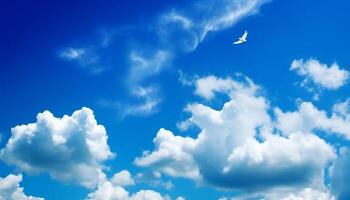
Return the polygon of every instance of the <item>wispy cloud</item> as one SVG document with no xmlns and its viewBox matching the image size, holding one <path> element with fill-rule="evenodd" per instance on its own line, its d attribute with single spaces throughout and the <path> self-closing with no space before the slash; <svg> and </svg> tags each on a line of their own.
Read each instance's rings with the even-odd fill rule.
<svg viewBox="0 0 350 200">
<path fill-rule="evenodd" d="M 109 64 L 104 60 L 103 59 L 97 49 L 98 48 L 92 47 L 68 47 L 60 50 L 59 57 L 68 62 L 72 62 L 78 65 L 78 66 L 87 70 L 91 73 L 94 74 L 99 74 L 109 68 Z"/>
<path fill-rule="evenodd" d="M 154 23 L 149 25 L 153 33 L 157 38 L 154 44 L 144 46 L 140 45 L 135 49 L 131 49 L 129 54 L 130 66 L 130 72 L 128 80 L 132 83 L 130 87 L 146 87 L 143 83 L 145 79 L 150 78 L 159 74 L 163 70 L 170 65 L 173 59 L 180 54 L 188 52 L 194 51 L 198 46 L 206 37 L 209 33 L 223 30 L 230 27 L 243 18 L 252 14 L 257 13 L 261 5 L 270 1 L 266 0 L 254 0 L 244 1 L 238 0 L 230 1 L 226 0 L 221 2 L 213 1 L 201 2 L 197 1 L 180 11 L 174 8 L 169 11 L 162 14 L 157 17 Z M 142 56 L 137 53 L 139 49 L 150 49 L 151 54 L 147 56 Z M 149 101 L 149 98 L 145 97 L 145 101 Z M 142 109 L 150 113 L 151 110 Z M 147 87 L 152 87 L 152 85 L 147 85 Z M 157 106 L 153 106 L 154 110 Z"/>
</svg>

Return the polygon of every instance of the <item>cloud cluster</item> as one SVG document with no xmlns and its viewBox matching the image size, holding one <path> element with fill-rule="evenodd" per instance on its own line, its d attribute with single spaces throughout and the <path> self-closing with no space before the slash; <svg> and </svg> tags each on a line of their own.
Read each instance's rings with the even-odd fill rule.
<svg viewBox="0 0 350 200">
<path fill-rule="evenodd" d="M 277 108 L 275 109 L 276 121 L 276 127 L 282 131 L 282 134 L 288 135 L 296 131 L 311 132 L 318 130 L 324 131 L 327 133 L 335 133 L 349 140 L 350 138 L 350 100 L 346 100 L 346 101 L 338 103 L 333 106 L 333 111 L 329 117 L 327 111 L 317 109 L 311 102 L 303 102 L 299 104 L 297 111 L 289 112 L 284 112 Z"/>
<path fill-rule="evenodd" d="M 80 110 L 75 111 L 71 116 L 65 115 L 61 118 L 58 118 L 48 111 L 43 112 L 38 114 L 36 118 L 37 122 L 24 125 L 19 125 L 11 129 L 12 134 L 7 144 L 0 152 L 0 159 L 9 164 L 14 165 L 21 170 L 31 174 L 47 172 L 54 179 L 67 182 L 74 182 L 87 187 L 93 187 L 97 185 L 100 180 L 104 178 L 103 167 L 103 162 L 115 155 L 111 152 L 107 142 L 107 135 L 105 129 L 102 125 L 98 125 L 92 110 L 84 107 Z"/>
<path fill-rule="evenodd" d="M 315 90 L 314 85 L 321 89 L 335 90 L 339 88 L 345 84 L 348 80 L 350 76 L 349 70 L 342 69 L 335 63 L 329 66 L 325 64 L 319 62 L 318 60 L 310 58 L 306 60 L 301 59 L 299 60 L 293 60 L 290 69 L 291 71 L 295 71 L 296 73 L 304 78 L 300 85 L 306 88 L 311 91 Z"/>
<path fill-rule="evenodd" d="M 212 99 L 216 93 L 223 93 L 228 95 L 230 99 L 219 111 L 199 103 L 189 104 L 186 109 L 192 116 L 186 121 L 200 128 L 200 132 L 196 138 L 176 136 L 171 132 L 161 128 L 154 140 L 155 146 L 152 152 L 147 151 L 140 157 L 135 159 L 135 164 L 144 167 L 149 167 L 154 170 L 175 177 L 184 177 L 192 179 L 199 183 L 212 185 L 216 187 L 235 189 L 246 192 L 252 192 L 267 191 L 273 188 L 302 188 L 308 185 L 316 188 L 323 186 L 323 174 L 325 165 L 336 157 L 333 148 L 317 136 L 309 132 L 297 130 L 288 134 L 279 134 L 270 115 L 270 106 L 267 100 L 262 94 L 260 88 L 249 79 L 243 76 L 243 81 L 237 81 L 230 78 L 223 79 L 212 76 L 196 79 L 195 84 L 196 88 L 195 93 L 206 99 Z"/>
<path fill-rule="evenodd" d="M 9 174 L 7 177 L 3 178 L 0 177 L 0 200 L 43 200 L 45 199 L 41 198 L 30 196 L 25 195 L 25 194 L 22 187 L 20 187 L 20 183 L 22 180 L 22 176 L 21 174 L 17 175 Z"/>
<path fill-rule="evenodd" d="M 114 175 L 111 180 L 105 180 L 99 184 L 98 188 L 87 196 L 86 200 L 171 200 L 170 196 L 163 196 L 159 193 L 155 191 L 151 190 L 141 190 L 135 193 L 131 194 L 127 191 L 124 187 L 135 184 L 133 179 L 132 179 L 130 174 L 126 169 Z M 181 197 L 178 197 L 177 200 L 185 200 Z"/>
</svg>

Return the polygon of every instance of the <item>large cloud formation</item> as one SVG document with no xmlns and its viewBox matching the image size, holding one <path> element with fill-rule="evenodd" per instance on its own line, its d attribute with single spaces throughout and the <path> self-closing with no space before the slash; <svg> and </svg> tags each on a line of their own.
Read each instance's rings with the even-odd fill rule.
<svg viewBox="0 0 350 200">
<path fill-rule="evenodd" d="M 11 129 L 12 135 L 5 147 L 0 151 L 0 158 L 5 162 L 16 166 L 21 170 L 32 174 L 46 172 L 56 180 L 74 182 L 87 187 L 94 187 L 104 176 L 102 170 L 104 161 L 114 156 L 107 143 L 107 137 L 105 128 L 101 125 L 97 124 L 92 110 L 84 107 L 80 110 L 75 111 L 71 116 L 66 115 L 61 118 L 57 118 L 51 113 L 48 110 L 38 114 L 36 118 L 37 122 L 17 126 Z"/>
<path fill-rule="evenodd" d="M 196 88 L 195 93 L 209 100 L 213 98 L 216 93 L 223 93 L 228 95 L 230 99 L 219 111 L 199 103 L 189 104 L 186 109 L 191 115 L 187 122 L 200 128 L 200 132 L 196 138 L 177 136 L 165 129 L 160 129 L 154 140 L 155 148 L 152 152 L 147 151 L 140 157 L 135 159 L 135 164 L 144 167 L 149 167 L 156 171 L 172 176 L 191 178 L 199 183 L 212 185 L 216 187 L 235 189 L 250 193 L 256 193 L 277 188 L 303 188 L 307 186 L 318 188 L 324 187 L 323 183 L 324 169 L 325 165 L 336 157 L 335 153 L 332 147 L 316 135 L 302 130 L 296 130 L 288 134 L 281 134 L 276 129 L 270 113 L 270 106 L 261 89 L 249 79 L 244 76 L 242 82 L 229 78 L 223 79 L 212 76 L 196 79 L 195 84 Z"/>
<path fill-rule="evenodd" d="M 21 186 L 20 188 L 20 183 L 22 180 L 22 176 L 21 174 L 17 175 L 9 174 L 7 177 L 3 178 L 0 177 L 0 200 L 43 200 L 45 199 L 41 198 L 30 196 L 25 195 L 24 190 Z"/>
</svg>

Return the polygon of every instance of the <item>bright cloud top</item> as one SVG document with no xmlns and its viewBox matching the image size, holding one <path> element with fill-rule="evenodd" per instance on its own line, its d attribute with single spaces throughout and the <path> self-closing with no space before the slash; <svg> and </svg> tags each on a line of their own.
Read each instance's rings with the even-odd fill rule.
<svg viewBox="0 0 350 200">
<path fill-rule="evenodd" d="M 276 194 L 272 194 L 268 195 L 263 199 L 270 200 L 335 200 L 335 197 L 331 195 L 329 191 L 325 191 L 314 189 L 308 187 L 298 191 L 297 191 L 293 193 L 289 193 L 285 194 L 286 193 Z"/>
<path fill-rule="evenodd" d="M 305 77 L 301 84 L 303 86 L 307 86 L 311 82 L 322 88 L 328 89 L 330 90 L 334 90 L 339 88 L 345 84 L 349 78 L 350 73 L 346 70 L 339 67 L 338 64 L 334 63 L 332 65 L 328 66 L 319 62 L 318 60 L 310 58 L 312 59 L 303 60 L 303 59 L 293 61 L 290 68 L 291 71 L 295 71 L 299 75 Z"/>
<path fill-rule="evenodd" d="M 24 190 L 21 186 L 20 188 L 20 183 L 22 180 L 22 176 L 21 174 L 17 175 L 9 174 L 7 177 L 3 178 L 0 177 L 0 200 L 44 200 L 44 198 L 41 198 L 30 196 L 25 195 Z"/>
<path fill-rule="evenodd" d="M 289 112 L 284 112 L 277 108 L 275 110 L 277 120 L 276 127 L 281 130 L 283 134 L 287 134 L 288 135 L 296 131 L 311 132 L 318 130 L 326 131 L 324 132 L 329 133 L 335 133 L 342 136 L 348 140 L 350 140 L 350 101 L 346 100 L 347 101 L 337 103 L 333 107 L 333 111 L 329 117 L 327 112 L 323 110 L 320 110 L 314 106 L 311 102 L 303 102 L 299 104 L 297 111 Z"/>
<path fill-rule="evenodd" d="M 91 193 L 87 196 L 86 200 L 172 200 L 168 195 L 163 196 L 159 193 L 155 191 L 151 190 L 141 190 L 135 193 L 131 194 L 123 187 L 133 185 L 134 181 L 131 176 L 131 174 L 126 170 L 122 171 L 113 175 L 112 180 L 105 180 L 99 184 L 97 190 Z M 181 197 L 178 197 L 177 200 L 185 200 Z"/>
<path fill-rule="evenodd" d="M 196 79 L 195 84 L 196 88 L 195 93 L 207 99 L 212 99 L 215 93 L 223 93 L 229 96 L 230 100 L 224 104 L 221 110 L 216 110 L 199 103 L 189 104 L 186 109 L 191 115 L 188 122 L 200 128 L 200 132 L 196 138 L 176 136 L 171 132 L 161 128 L 154 139 L 155 149 L 151 152 L 146 151 L 141 157 L 135 159 L 136 166 L 149 167 L 156 171 L 175 177 L 184 177 L 192 179 L 199 183 L 212 185 L 216 187 L 235 189 L 242 191 L 259 192 L 281 187 L 286 188 L 302 188 L 306 185 L 311 185 L 317 188 L 323 186 L 323 171 L 326 164 L 335 158 L 335 154 L 333 148 L 317 136 L 310 133 L 297 130 L 285 137 L 275 133 L 274 124 L 269 113 L 270 106 L 258 86 L 245 76 L 241 82 L 228 78 L 224 79 L 211 76 Z M 273 174 L 265 172 L 273 170 Z M 313 155 L 321 155 L 316 157 Z"/>
<path fill-rule="evenodd" d="M 94 187 L 104 176 L 102 171 L 103 167 L 102 163 L 106 160 L 114 156 L 107 143 L 107 137 L 105 129 L 102 125 L 98 125 L 93 114 L 93 111 L 85 107 L 80 110 L 75 111 L 71 116 L 66 115 L 61 118 L 57 118 L 51 113 L 47 111 L 37 114 L 37 122 L 24 125 L 20 125 L 11 129 L 12 135 L 5 147 L 0 151 L 0 159 L 9 164 L 13 164 L 21 170 L 30 173 L 40 173 L 45 172 L 50 174 L 54 179 L 62 181 L 72 181 L 87 187 Z"/>
</svg>

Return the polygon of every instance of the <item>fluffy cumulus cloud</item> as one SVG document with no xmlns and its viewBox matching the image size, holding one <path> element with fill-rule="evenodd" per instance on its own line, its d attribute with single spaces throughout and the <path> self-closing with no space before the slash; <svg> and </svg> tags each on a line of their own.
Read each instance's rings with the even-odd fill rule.
<svg viewBox="0 0 350 200">
<path fill-rule="evenodd" d="M 309 87 L 309 84 L 312 83 L 322 88 L 333 90 L 337 89 L 344 85 L 348 81 L 350 73 L 346 70 L 341 68 L 335 63 L 329 66 L 326 64 L 321 63 L 317 60 L 312 58 L 305 60 L 302 59 L 298 60 L 294 60 L 291 65 L 290 70 L 295 72 L 301 76 L 305 78 L 301 84 L 302 86 Z"/>
<path fill-rule="evenodd" d="M 156 150 L 151 153 L 147 151 L 144 152 L 143 157 L 135 159 L 135 164 L 139 166 L 157 166 L 157 169 L 165 173 L 175 177 L 187 177 L 195 179 L 199 177 L 199 172 L 196 164 L 191 153 L 191 151 L 195 148 L 196 142 L 193 138 L 188 137 L 174 136 L 172 132 L 164 129 L 160 129 L 157 134 L 156 138 L 154 140 L 155 148 Z"/>
<path fill-rule="evenodd" d="M 98 188 L 87 196 L 86 200 L 172 200 L 168 195 L 163 196 L 159 193 L 155 191 L 151 190 L 141 190 L 135 193 L 131 194 L 123 187 L 134 184 L 134 180 L 131 177 L 130 172 L 123 170 L 113 176 L 111 180 L 105 180 L 99 184 Z M 183 197 L 178 197 L 177 200 L 183 200 Z"/>
<path fill-rule="evenodd" d="M 267 191 L 273 188 L 302 188 L 308 185 L 316 188 L 323 186 L 323 179 L 324 167 L 336 157 L 333 148 L 317 136 L 311 133 L 297 130 L 289 134 L 281 135 L 275 128 L 270 112 L 270 106 L 267 100 L 262 94 L 261 89 L 249 79 L 244 76 L 241 82 L 230 78 L 223 79 L 212 76 L 196 79 L 195 84 L 196 88 L 195 93 L 207 99 L 212 99 L 216 93 L 226 93 L 229 97 L 229 101 L 225 103 L 221 109 L 217 110 L 199 103 L 189 104 L 186 109 L 192 116 L 186 121 L 200 128 L 200 132 L 195 138 L 189 137 L 176 136 L 170 131 L 161 128 L 154 140 L 155 146 L 153 152 L 145 151 L 141 157 L 135 159 L 135 164 L 144 167 L 149 167 L 156 171 L 172 176 L 190 178 L 200 183 L 214 185 L 214 187 L 235 189 L 245 192 L 252 192 Z"/>
<path fill-rule="evenodd" d="M 102 170 L 104 161 L 114 156 L 107 143 L 107 136 L 105 128 L 97 123 L 92 110 L 84 107 L 80 110 L 75 111 L 71 116 L 65 115 L 61 118 L 55 117 L 51 112 L 47 111 L 38 114 L 36 118 L 36 122 L 23 125 L 19 125 L 11 129 L 12 134 L 7 144 L 0 152 L 0 159 L 9 164 L 14 165 L 21 170 L 32 174 L 46 172 L 52 177 L 57 180 L 68 182 L 74 182 L 87 187 L 94 187 L 104 176 Z"/>
<path fill-rule="evenodd" d="M 282 133 L 287 135 L 296 131 L 311 132 L 317 130 L 325 131 L 327 133 L 335 133 L 347 139 L 350 139 L 350 100 L 345 100 L 347 101 L 337 103 L 333 107 L 332 113 L 330 114 L 323 110 L 317 108 L 310 102 L 303 102 L 298 105 L 298 110 L 290 112 L 284 112 L 278 108 L 275 109 L 276 119 L 276 125 L 278 129 L 282 130 Z"/>
<path fill-rule="evenodd" d="M 3 178 L 0 177 L 0 200 L 43 200 L 45 199 L 41 198 L 30 196 L 25 195 L 24 190 L 21 186 L 20 188 L 20 183 L 22 180 L 22 176 L 21 174 L 17 175 L 9 174 L 7 177 Z"/>
<path fill-rule="evenodd" d="M 123 170 L 113 175 L 112 179 L 111 177 L 111 181 L 114 185 L 123 186 L 134 185 L 135 183 L 132 177 L 131 176 L 130 172 L 126 170 Z"/>
</svg>

